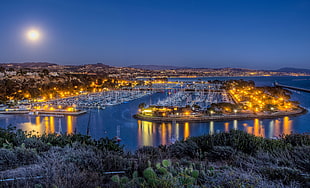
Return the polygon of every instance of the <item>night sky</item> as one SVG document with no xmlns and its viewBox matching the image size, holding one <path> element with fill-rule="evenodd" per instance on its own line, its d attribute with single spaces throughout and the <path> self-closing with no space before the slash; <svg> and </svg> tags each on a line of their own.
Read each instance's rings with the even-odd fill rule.
<svg viewBox="0 0 310 188">
<path fill-rule="evenodd" d="M 114 66 L 124 66 L 140 64 L 170 65 L 213 68 L 230 67 L 264 69 L 276 69 L 284 67 L 310 68 L 310 0 L 210 0 L 116 0 L 80 0 L 0 0 L 0 63 L 23 62 L 48 62 L 60 64 L 75 64 L 102 63 Z M 26 32 L 34 28 L 40 32 L 40 39 L 34 42 L 26 38 Z"/>
</svg>

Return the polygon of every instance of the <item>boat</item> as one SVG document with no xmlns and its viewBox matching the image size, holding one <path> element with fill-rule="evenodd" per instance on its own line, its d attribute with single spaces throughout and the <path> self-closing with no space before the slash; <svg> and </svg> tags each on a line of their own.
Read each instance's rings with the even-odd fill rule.
<svg viewBox="0 0 310 188">
<path fill-rule="evenodd" d="M 120 127 L 118 124 L 117 129 L 117 135 L 114 137 L 115 141 L 119 142 L 123 139 L 120 138 Z"/>
<path fill-rule="evenodd" d="M 60 114 L 40 114 L 40 116 L 47 117 L 64 117 L 64 115 Z"/>
</svg>

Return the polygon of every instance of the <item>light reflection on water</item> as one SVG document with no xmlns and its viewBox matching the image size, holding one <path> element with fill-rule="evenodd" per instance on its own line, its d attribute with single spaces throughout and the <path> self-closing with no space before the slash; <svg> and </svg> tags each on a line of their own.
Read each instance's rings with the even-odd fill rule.
<svg viewBox="0 0 310 188">
<path fill-rule="evenodd" d="M 210 123 L 209 134 L 212 135 L 214 134 L 214 123 L 212 120 Z"/>
<path fill-rule="evenodd" d="M 184 125 L 184 137 L 182 138 L 187 139 L 190 135 L 190 127 L 188 122 L 187 121 Z"/>
<path fill-rule="evenodd" d="M 192 136 L 191 131 L 195 133 L 203 125 L 203 129 L 209 129 L 199 135 L 208 134 L 213 134 L 216 132 L 228 132 L 232 129 L 236 130 L 238 129 L 243 130 L 248 133 L 256 136 L 268 138 L 273 138 L 278 137 L 283 134 L 290 134 L 292 131 L 292 125 L 293 121 L 288 117 L 282 117 L 284 118 L 271 119 L 267 122 L 260 121 L 259 119 L 249 120 L 247 122 L 252 122 L 252 126 L 248 123 L 242 123 L 243 121 L 234 120 L 229 122 L 217 122 L 211 121 L 207 123 L 201 123 L 201 124 L 185 122 L 186 123 L 160 123 L 145 121 L 138 120 L 138 146 L 151 146 L 158 145 L 158 143 L 165 145 L 166 144 L 171 144 L 174 139 L 177 140 L 186 139 L 191 136 Z M 216 122 L 216 128 L 214 127 Z M 179 135 L 184 135 L 180 137 Z"/>
<path fill-rule="evenodd" d="M 73 132 L 73 123 L 74 125 L 73 121 L 75 120 L 73 116 L 67 116 L 67 132 L 68 134 L 72 134 Z"/>
<path fill-rule="evenodd" d="M 186 122 L 184 123 L 159 123 L 137 120 L 138 127 L 137 131 L 138 135 L 138 146 L 144 146 L 142 145 L 148 146 L 157 145 L 157 143 L 163 144 L 163 145 L 171 143 L 172 139 L 178 140 L 187 138 L 191 136 L 191 131 L 196 132 L 198 127 L 193 123 Z M 269 124 L 263 125 L 259 119 L 249 120 L 247 121 L 254 121 L 252 126 L 247 123 L 243 123 L 242 125 L 238 124 L 238 120 L 234 120 L 229 122 L 222 122 L 222 128 L 218 126 L 215 128 L 214 126 L 215 122 L 213 121 L 208 122 L 204 128 L 209 130 L 204 133 L 214 134 L 216 132 L 220 132 L 222 131 L 227 132 L 232 129 L 239 129 L 256 136 L 271 138 L 277 137 L 282 134 L 290 134 L 292 131 L 292 127 L 293 121 L 288 117 L 284 117 L 273 120 L 269 120 Z M 74 129 L 75 122 L 77 117 L 73 116 L 67 116 L 63 119 L 66 119 L 66 125 L 65 132 L 62 131 L 61 120 L 64 118 L 59 118 L 51 116 L 41 117 L 36 115 L 34 123 L 32 123 L 32 119 L 28 118 L 30 122 L 21 123 L 19 128 L 26 131 L 32 131 L 39 134 L 48 133 L 67 133 L 70 134 L 75 132 Z M 197 126 L 202 126 L 203 123 L 201 123 Z M 217 124 L 221 124 L 221 122 L 216 122 Z M 58 120 L 55 124 L 55 119 Z M 266 136 L 266 132 L 268 133 Z"/>
<path fill-rule="evenodd" d="M 35 134 L 42 134 L 47 133 L 45 134 L 51 133 L 67 133 L 69 134 L 74 133 L 74 125 L 76 120 L 76 116 L 68 116 L 64 117 L 66 120 L 66 127 L 65 132 L 62 131 L 62 117 L 46 116 L 38 116 L 32 117 L 34 116 L 28 116 L 28 118 L 27 118 L 29 122 L 20 123 L 18 127 L 16 128 L 19 128 L 23 130 L 28 132 L 32 132 Z M 54 122 L 58 120 L 56 123 Z"/>
</svg>

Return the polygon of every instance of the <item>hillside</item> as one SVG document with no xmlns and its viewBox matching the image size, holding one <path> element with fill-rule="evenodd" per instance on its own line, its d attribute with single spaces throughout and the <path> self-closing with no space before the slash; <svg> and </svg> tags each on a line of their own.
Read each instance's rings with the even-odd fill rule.
<svg viewBox="0 0 310 188">
<path fill-rule="evenodd" d="M 7 187 L 131 187 L 175 188 L 184 187 L 260 187 L 264 188 L 283 187 L 310 187 L 310 136 L 301 134 L 284 135 L 278 139 L 274 140 L 266 139 L 235 130 L 225 133 L 218 133 L 214 135 L 207 135 L 196 137 L 192 137 L 184 141 L 178 141 L 172 145 L 155 147 L 147 146 L 141 148 L 132 153 L 125 152 L 115 140 L 105 138 L 94 140 L 88 136 L 59 134 L 45 134 L 41 136 L 37 136 L 10 128 L 6 130 L 0 128 L 0 187 Z"/>
</svg>

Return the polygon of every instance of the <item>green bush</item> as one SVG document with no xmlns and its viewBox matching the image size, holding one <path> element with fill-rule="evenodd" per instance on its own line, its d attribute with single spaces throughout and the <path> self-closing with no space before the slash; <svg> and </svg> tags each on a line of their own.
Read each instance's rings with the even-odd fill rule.
<svg viewBox="0 0 310 188">
<path fill-rule="evenodd" d="M 281 137 L 284 142 L 287 143 L 291 144 L 293 146 L 301 146 L 305 145 L 306 146 L 310 146 L 310 135 L 308 134 L 289 134 L 285 135 L 281 135 L 283 136 Z"/>
<path fill-rule="evenodd" d="M 291 160 L 295 162 L 296 168 L 297 168 L 307 173 L 310 173 L 310 146 L 305 146 L 303 147 L 295 147 L 291 154 L 292 158 Z"/>
<path fill-rule="evenodd" d="M 137 150 L 136 150 L 135 154 L 139 156 L 142 155 L 147 155 L 153 158 L 154 159 L 156 159 L 160 157 L 160 153 L 159 148 L 151 146 L 144 146 L 142 147 Z"/>
<path fill-rule="evenodd" d="M 232 147 L 228 146 L 214 146 L 213 149 L 206 153 L 207 160 L 208 159 L 212 161 L 225 160 L 232 160 L 236 152 Z"/>
<path fill-rule="evenodd" d="M 199 157 L 199 148 L 197 144 L 193 141 L 191 140 L 188 140 L 184 141 L 178 141 L 174 144 L 170 146 L 169 145 L 168 152 L 172 157 L 183 158 L 195 158 Z"/>
<path fill-rule="evenodd" d="M 20 146 L 24 143 L 26 148 L 35 148 L 39 152 L 43 152 L 48 150 L 51 146 L 55 146 L 64 147 L 69 144 L 70 146 L 74 143 L 78 142 L 87 145 L 94 146 L 101 150 L 115 151 L 119 152 L 123 152 L 123 146 L 120 146 L 118 142 L 112 139 L 106 138 L 102 138 L 98 140 L 94 140 L 89 136 L 78 134 L 55 134 L 57 133 L 48 134 L 36 135 L 31 132 L 24 131 L 20 130 L 16 130 L 16 127 L 10 126 L 6 129 L 0 128 L 0 147 L 8 146 L 9 145 L 16 146 Z"/>
<path fill-rule="evenodd" d="M 4 170 L 19 167 L 17 166 L 21 166 L 35 163 L 37 159 L 37 154 L 34 150 L 30 149 L 27 149 L 23 147 L 17 147 L 13 149 L 8 149 L 0 148 L 0 170 Z"/>
<path fill-rule="evenodd" d="M 28 149 L 24 147 L 16 147 L 14 150 L 14 152 L 16 156 L 19 163 L 19 165 L 27 165 L 32 164 L 36 161 L 38 156 L 37 157 L 37 152 L 33 149 Z"/>
<path fill-rule="evenodd" d="M 12 150 L 0 148 L 0 171 L 5 170 L 16 167 L 18 164 L 17 156 L 16 156 L 15 152 L 12 151 Z"/>
<path fill-rule="evenodd" d="M 38 152 L 41 153 L 39 152 L 44 152 L 49 150 L 50 148 L 50 144 L 45 143 L 35 137 L 31 137 L 26 139 L 25 139 L 23 143 L 26 148 L 29 148 L 34 149 Z"/>
<path fill-rule="evenodd" d="M 262 145 L 264 141 L 264 139 L 244 132 L 245 131 L 235 130 L 231 130 L 230 132 L 226 133 L 220 133 L 212 135 L 207 135 L 195 137 L 188 139 L 187 142 L 191 142 L 191 141 L 195 142 L 201 151 L 206 152 L 212 150 L 214 146 L 229 146 L 239 151 L 250 154 L 254 154 L 258 152 L 261 148 Z"/>
<path fill-rule="evenodd" d="M 274 167 L 276 168 L 270 167 L 266 167 L 261 169 L 261 173 L 265 176 L 271 180 L 281 180 L 284 184 L 288 184 L 293 181 L 303 181 L 303 179 L 301 175 L 301 171 L 294 169 L 286 167 Z"/>
</svg>

